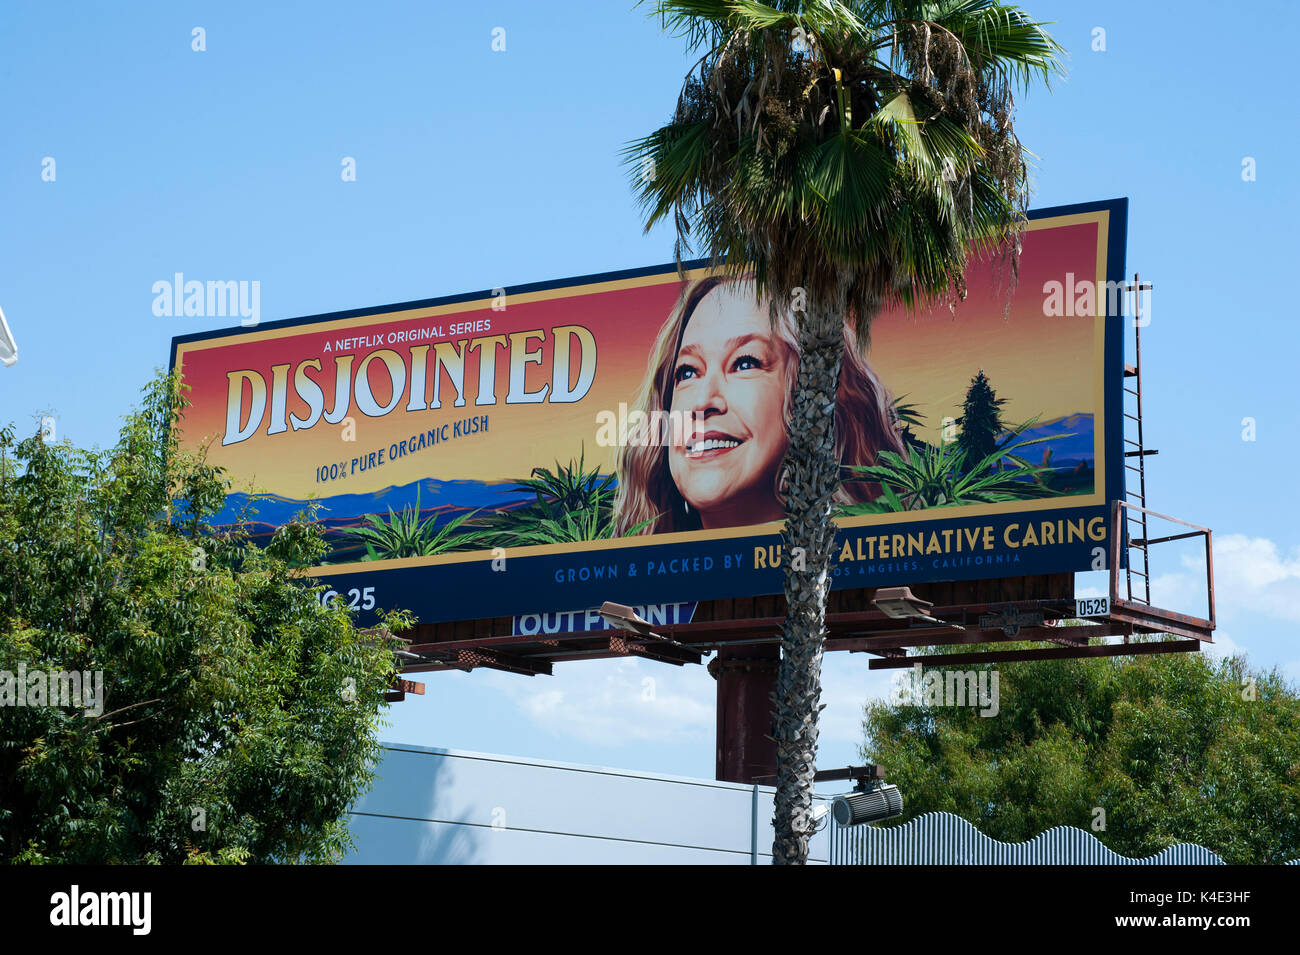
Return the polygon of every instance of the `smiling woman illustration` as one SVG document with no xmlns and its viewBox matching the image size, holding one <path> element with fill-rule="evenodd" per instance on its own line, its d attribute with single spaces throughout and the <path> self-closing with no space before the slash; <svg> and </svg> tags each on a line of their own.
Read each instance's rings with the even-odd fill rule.
<svg viewBox="0 0 1300 955">
<path fill-rule="evenodd" d="M 783 310 L 772 323 L 766 302 L 759 302 L 748 279 L 713 276 L 689 283 L 658 335 L 647 374 L 634 403 L 648 422 L 671 421 L 661 440 L 656 427 L 649 428 L 650 440 L 632 441 L 621 447 L 618 463 L 617 534 L 649 534 L 750 525 L 783 519 L 783 462 L 787 448 L 788 404 L 799 366 L 798 339 L 793 314 Z M 903 450 L 892 417 L 889 396 L 859 352 L 847 327 L 836 418 L 837 451 L 842 464 L 872 464 L 879 450 Z M 855 482 L 841 486 L 837 504 L 869 500 L 880 492 L 877 486 Z"/>
</svg>

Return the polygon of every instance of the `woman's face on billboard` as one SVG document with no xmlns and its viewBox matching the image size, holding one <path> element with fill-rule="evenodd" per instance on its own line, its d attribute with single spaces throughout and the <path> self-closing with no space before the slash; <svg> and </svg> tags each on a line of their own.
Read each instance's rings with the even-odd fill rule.
<svg viewBox="0 0 1300 955">
<path fill-rule="evenodd" d="M 776 492 L 776 479 L 788 444 L 783 411 L 789 380 L 787 350 L 774 335 L 768 316 L 746 286 L 727 283 L 714 288 L 698 304 L 688 322 L 676 360 L 671 411 L 690 418 L 682 439 L 669 447 L 669 467 L 676 486 L 691 507 L 699 512 L 703 528 L 738 526 L 782 519 L 783 509 Z"/>
</svg>

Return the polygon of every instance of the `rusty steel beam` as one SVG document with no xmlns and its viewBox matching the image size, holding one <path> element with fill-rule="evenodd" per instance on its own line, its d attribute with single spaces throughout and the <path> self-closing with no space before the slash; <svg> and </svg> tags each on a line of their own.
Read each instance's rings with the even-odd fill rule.
<svg viewBox="0 0 1300 955">
<path fill-rule="evenodd" d="M 418 664 L 413 664 L 401 671 L 410 674 L 431 674 L 449 671 L 466 672 L 472 672 L 473 667 L 464 667 L 457 665 L 448 665 L 433 663 L 420 663 Z"/>
<path fill-rule="evenodd" d="M 1165 632 L 1213 643 L 1212 632 L 1215 628 L 1214 622 L 1207 619 L 1129 602 L 1122 599 L 1111 603 L 1110 614 L 1111 618 L 1145 628 L 1150 632 Z"/>
<path fill-rule="evenodd" d="M 744 641 L 751 644 L 778 640 L 784 625 L 784 617 L 760 618 L 697 622 L 656 626 L 655 632 L 661 636 L 674 638 L 683 643 L 697 643 L 707 646 L 732 644 L 740 640 L 691 639 L 693 635 L 701 634 L 711 636 L 721 633 L 737 633 L 740 638 L 755 634 L 759 639 Z M 502 647 L 537 644 L 558 646 L 571 641 L 602 637 L 610 631 L 566 631 L 549 634 L 509 635 L 441 640 L 421 639 L 418 635 L 422 627 L 416 627 L 417 636 L 409 646 L 411 652 Z M 874 610 L 827 614 L 826 623 L 830 631 L 873 623 L 884 625 L 862 630 L 884 634 L 899 632 L 919 633 L 926 629 L 940 634 L 953 628 L 943 627 L 922 628 L 898 625 L 897 619 Z M 958 616 L 962 618 L 988 610 L 1009 607 L 1025 610 L 1041 610 L 1058 612 L 1068 617 L 1073 611 L 1073 601 L 1054 599 L 1025 600 L 937 607 L 930 612 L 932 616 Z"/>
<path fill-rule="evenodd" d="M 626 655 L 610 648 L 607 642 L 603 641 L 599 645 L 552 651 L 538 651 L 519 655 L 527 659 L 545 660 L 552 662 L 564 662 L 570 660 L 601 659 L 615 659 Z"/>
<path fill-rule="evenodd" d="M 1092 638 L 1121 635 L 1127 640 L 1134 632 L 1167 633 L 1209 643 L 1213 621 L 1114 599 L 1109 617 L 1081 627 L 1035 626 L 1022 628 L 1013 640 L 1000 629 L 975 627 L 971 618 L 985 611 L 1006 609 L 1039 610 L 1071 618 L 1074 604 L 1061 599 L 1032 599 L 940 607 L 930 612 L 965 622 L 970 628 L 962 631 L 951 626 L 916 626 L 874 610 L 829 614 L 826 650 L 875 653 L 888 659 L 871 663 L 873 668 L 904 666 L 924 657 L 906 657 L 899 652 L 911 647 L 1030 642 L 1055 643 L 1057 647 L 1032 650 L 1005 650 L 977 655 L 980 661 L 1019 658 L 1060 658 L 1171 651 L 1136 649 L 1150 644 L 1087 646 Z M 447 669 L 469 670 L 484 666 L 527 675 L 549 674 L 554 661 L 617 658 L 636 655 L 676 665 L 701 662 L 701 654 L 711 648 L 775 646 L 779 641 L 783 618 L 740 619 L 660 626 L 651 638 L 622 631 L 573 631 L 551 634 L 488 636 L 450 640 L 412 641 L 410 650 L 432 658 L 402 668 L 405 673 L 436 672 Z"/>
<path fill-rule="evenodd" d="M 602 636 L 603 631 L 576 631 L 570 633 L 550 635 L 514 635 L 470 638 L 442 641 L 413 642 L 408 649 L 412 652 L 432 652 L 448 650 L 505 647 L 522 644 L 538 644 L 558 646 L 561 641 Z"/>
<path fill-rule="evenodd" d="M 1081 644 L 1092 638 L 1131 634 L 1134 627 L 1118 620 L 1078 627 L 1026 627 L 1013 641 L 1000 629 L 958 631 L 947 627 L 913 627 L 844 637 L 830 636 L 826 642 L 826 651 L 865 652 L 892 656 L 894 651 L 911 647 L 1039 641 L 1070 641 L 1069 645 Z M 599 632 L 581 632 L 564 641 L 511 638 L 513 645 L 526 645 L 509 659 L 553 663 L 569 660 L 618 658 L 637 652 L 610 645 L 610 634 Z M 437 672 L 444 669 L 471 669 L 455 654 L 464 649 L 492 649 L 486 638 L 445 644 L 420 645 L 417 649 L 427 654 L 452 653 L 450 660 L 407 665 L 403 672 Z M 774 646 L 779 642 L 779 634 L 766 637 L 720 643 L 717 647 Z M 671 643 L 647 643 L 651 646 L 676 646 L 684 662 L 699 662 L 697 654 L 689 658 L 684 656 L 708 645 Z M 639 643 L 645 640 L 623 633 L 615 635 Z"/>
<path fill-rule="evenodd" d="M 543 660 L 528 659 L 523 657 L 501 653 L 491 649 L 458 649 L 456 655 L 459 663 L 473 667 L 486 667 L 529 676 L 553 674 L 550 662 Z"/>
<path fill-rule="evenodd" d="M 829 638 L 826 642 L 826 650 L 848 650 L 852 652 L 873 652 L 883 649 L 922 646 L 936 646 L 970 644 L 1049 641 L 1061 638 L 1064 630 L 1070 637 L 1085 641 L 1092 638 L 1119 635 L 1127 629 L 1109 623 L 1085 626 L 1064 628 L 1054 627 L 1026 627 L 1014 639 L 1007 637 L 1001 629 L 955 631 L 949 630 L 941 631 L 942 639 L 913 639 L 912 635 L 893 635 L 878 637 Z"/>
<path fill-rule="evenodd" d="M 914 638 L 919 642 L 899 645 L 922 645 L 926 642 L 935 642 L 924 638 L 953 636 L 965 632 L 957 627 L 919 626 L 899 626 L 901 627 L 881 628 L 870 630 L 854 630 L 844 633 L 829 635 L 827 639 L 828 650 L 831 641 L 837 641 L 857 639 L 903 639 L 911 642 Z M 965 633 L 971 629 L 966 628 Z"/>
<path fill-rule="evenodd" d="M 870 660 L 869 669 L 907 668 L 919 663 L 923 665 L 947 665 L 1029 661 L 1051 659 L 1092 658 L 1182 652 L 1199 652 L 1201 644 L 1198 640 L 1187 640 L 1121 644 L 1094 645 L 1085 647 L 1057 647 L 916 656 L 899 659 Z"/>
<path fill-rule="evenodd" d="M 1061 637 L 1047 637 L 1044 641 L 1065 647 L 1072 647 L 1089 646 L 1088 640 L 1084 639 Z"/>
<path fill-rule="evenodd" d="M 828 638 L 825 649 L 829 651 L 867 652 L 883 656 L 893 656 L 910 647 L 1013 642 L 1028 640 L 1053 640 L 1060 634 L 1052 628 L 1027 628 L 1012 642 L 1001 630 L 981 631 L 957 631 L 947 628 L 916 628 L 916 633 L 893 635 Z M 544 661 L 551 663 L 580 660 L 615 659 L 638 652 L 611 646 L 607 637 L 604 642 L 587 646 L 578 646 L 572 642 L 567 642 L 564 649 L 528 650 L 515 655 L 518 659 Z M 450 661 L 409 664 L 402 670 L 407 673 L 436 672 L 447 669 L 470 670 L 469 666 Z M 755 640 L 735 641 L 719 644 L 720 648 L 776 646 L 780 638 L 770 637 Z M 1087 628 L 1088 637 L 1119 635 L 1132 628 L 1116 625 Z M 685 655 L 695 649 L 689 645 L 677 644 L 685 662 L 700 663 L 699 653 L 686 660 Z M 650 642 L 649 648 L 662 645 Z"/>
<path fill-rule="evenodd" d="M 707 621 L 657 626 L 656 631 L 688 643 L 690 634 L 735 631 L 758 633 L 773 630 L 779 633 L 784 627 L 784 617 L 767 617 L 741 620 Z M 936 607 L 929 610 L 929 615 L 935 617 L 976 615 L 991 609 L 1013 608 L 1021 610 L 1039 610 L 1060 612 L 1065 617 L 1072 617 L 1074 606 L 1073 600 L 1051 599 L 1028 599 Z M 897 618 L 892 618 L 878 610 L 831 613 L 826 614 L 826 625 L 829 630 L 871 623 L 879 623 L 887 625 L 880 629 L 886 633 L 909 628 L 896 625 Z M 726 643 L 731 641 L 708 641 L 714 643 Z"/>
<path fill-rule="evenodd" d="M 524 652 L 519 654 L 522 658 L 560 662 L 583 659 L 615 659 L 632 655 L 641 656 L 669 663 L 702 663 L 702 653 L 693 647 L 670 641 L 657 641 L 622 632 L 599 633 L 597 642 L 586 646 L 579 646 L 575 643 L 567 643 L 564 649 Z"/>
<path fill-rule="evenodd" d="M 1184 533 L 1148 539 L 1140 538 L 1130 538 L 1130 546 L 1143 547 L 1155 544 L 1191 538 L 1204 536 L 1204 532 L 1200 531 L 1193 531 Z"/>
<path fill-rule="evenodd" d="M 623 656 L 637 656 L 677 666 L 681 666 L 688 663 L 697 664 L 701 663 L 701 654 L 671 642 L 637 639 L 624 635 L 611 635 L 607 641 L 607 648 L 611 653 Z"/>
<path fill-rule="evenodd" d="M 440 672 L 444 670 L 457 670 L 469 673 L 473 668 L 471 665 L 463 664 L 459 661 L 454 652 L 448 657 L 438 657 L 430 651 L 426 651 L 420 655 L 424 658 L 419 662 L 403 664 L 400 672 L 407 673 Z"/>
<path fill-rule="evenodd" d="M 877 764 L 868 764 L 860 766 L 853 766 L 837 769 L 816 771 L 814 775 L 814 782 L 852 781 L 863 780 L 883 780 L 887 777 L 885 769 Z M 753 782 L 762 785 L 774 785 L 778 779 L 776 775 L 753 778 Z"/>
<path fill-rule="evenodd" d="M 1207 593 L 1209 620 L 1213 629 L 1216 620 L 1215 611 L 1215 595 L 1212 542 L 1212 532 L 1206 530 L 1206 557 Z"/>
</svg>

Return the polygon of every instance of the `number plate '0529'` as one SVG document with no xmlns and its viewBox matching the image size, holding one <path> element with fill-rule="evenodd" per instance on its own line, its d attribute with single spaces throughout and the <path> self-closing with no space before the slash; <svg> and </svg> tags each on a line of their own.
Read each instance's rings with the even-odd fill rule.
<svg viewBox="0 0 1300 955">
<path fill-rule="evenodd" d="M 1093 597 L 1091 598 L 1076 598 L 1075 603 L 1075 618 L 1082 618 L 1105 617 L 1109 615 L 1109 599 L 1105 597 Z"/>
</svg>

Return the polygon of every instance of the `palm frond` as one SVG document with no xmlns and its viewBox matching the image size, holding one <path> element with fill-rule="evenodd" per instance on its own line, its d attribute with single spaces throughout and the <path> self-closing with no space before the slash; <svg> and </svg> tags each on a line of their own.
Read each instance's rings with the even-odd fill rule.
<svg viewBox="0 0 1300 955">
<path fill-rule="evenodd" d="M 1013 259 L 1027 204 L 1028 159 L 1014 132 L 1012 90 L 1059 72 L 1062 51 L 1047 31 L 1018 7 L 996 0 L 655 0 L 648 7 L 669 30 L 704 53 L 686 78 L 671 121 L 623 151 L 647 227 L 670 219 L 676 227 L 678 259 L 688 250 L 754 275 L 761 291 L 783 300 L 796 287 L 844 312 L 865 342 L 872 316 L 892 302 L 912 309 L 961 292 L 970 253 L 991 248 Z"/>
</svg>

